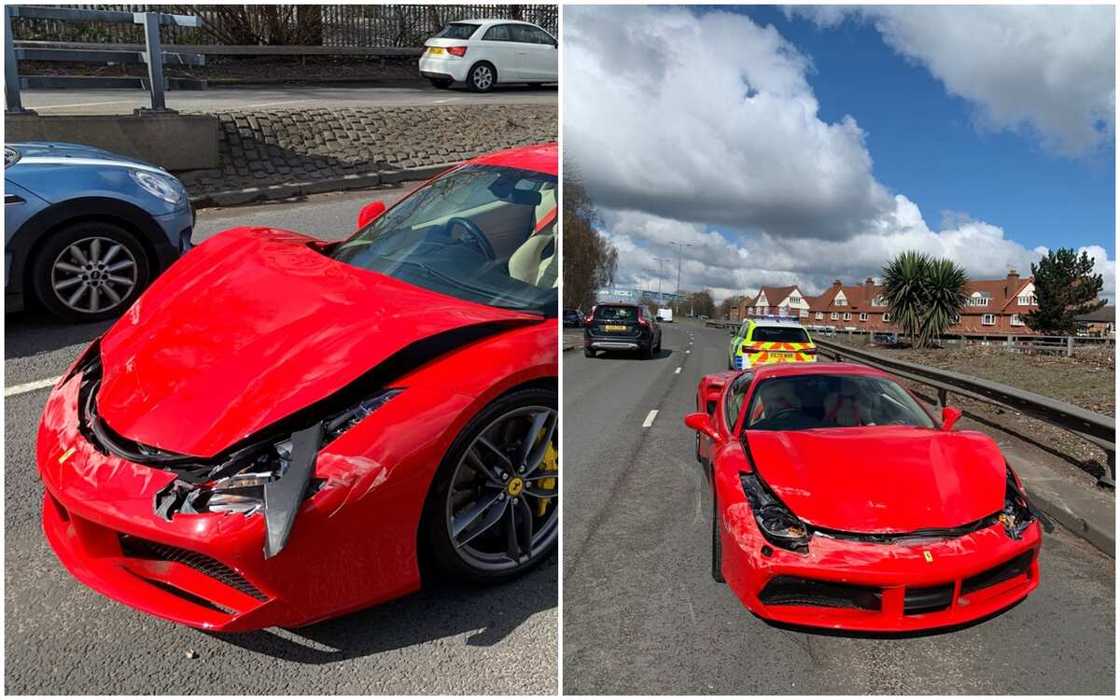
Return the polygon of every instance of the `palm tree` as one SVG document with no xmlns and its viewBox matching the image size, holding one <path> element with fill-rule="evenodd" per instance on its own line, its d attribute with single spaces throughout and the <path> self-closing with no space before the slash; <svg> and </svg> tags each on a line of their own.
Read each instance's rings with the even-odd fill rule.
<svg viewBox="0 0 1120 700">
<path fill-rule="evenodd" d="M 967 300 L 965 289 L 967 276 L 963 268 L 950 259 L 931 259 L 928 263 L 926 273 L 926 300 L 922 318 L 921 338 L 919 346 L 929 345 L 934 339 L 939 340 L 947 328 L 954 323 Z"/>
<path fill-rule="evenodd" d="M 882 294 L 887 304 L 889 314 L 903 333 L 910 337 L 912 343 L 916 346 L 922 345 L 923 312 L 925 308 L 927 271 L 930 265 L 930 258 L 924 254 L 913 251 L 905 251 L 889 262 L 883 269 L 883 289 Z"/>
<path fill-rule="evenodd" d="M 937 259 L 915 251 L 905 251 L 889 262 L 883 269 L 884 283 L 883 293 L 890 314 L 915 347 L 926 347 L 942 336 L 947 328 L 954 323 L 967 299 L 964 287 L 968 279 L 963 268 L 948 259 Z"/>
</svg>

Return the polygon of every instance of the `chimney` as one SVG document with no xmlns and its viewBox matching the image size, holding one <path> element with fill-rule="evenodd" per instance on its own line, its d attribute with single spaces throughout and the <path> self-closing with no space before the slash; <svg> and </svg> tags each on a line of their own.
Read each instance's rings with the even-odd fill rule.
<svg viewBox="0 0 1120 700">
<path fill-rule="evenodd" d="M 834 280 L 832 287 L 838 289 L 842 287 L 842 283 L 841 281 L 837 279 L 838 280 Z"/>
<path fill-rule="evenodd" d="M 1007 275 L 1005 294 L 1008 296 L 1018 291 L 1019 283 L 1019 273 L 1014 268 L 1010 268 Z"/>
</svg>

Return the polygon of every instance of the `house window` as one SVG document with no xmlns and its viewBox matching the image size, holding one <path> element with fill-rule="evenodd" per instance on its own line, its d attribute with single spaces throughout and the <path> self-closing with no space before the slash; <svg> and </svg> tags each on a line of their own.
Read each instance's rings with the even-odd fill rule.
<svg viewBox="0 0 1120 700">
<path fill-rule="evenodd" d="M 1019 314 L 1013 314 L 1010 319 L 1010 325 L 1015 326 L 1022 326 L 1025 324 Z"/>
<path fill-rule="evenodd" d="M 806 310 L 802 309 L 801 311 L 800 309 L 799 316 L 802 318 L 806 318 L 809 316 L 809 312 Z"/>
<path fill-rule="evenodd" d="M 799 304 L 801 303 L 801 299 L 800 297 L 795 295 L 790 295 L 789 300 L 790 304 L 795 304 L 793 305 Z"/>
<path fill-rule="evenodd" d="M 883 317 L 883 321 L 888 324 L 891 320 L 891 318 L 889 312 L 884 312 Z"/>
<path fill-rule="evenodd" d="M 839 318 L 839 313 L 837 312 L 831 312 L 830 316 L 831 320 L 838 320 Z"/>
<path fill-rule="evenodd" d="M 815 317 L 816 320 L 823 320 L 824 316 L 824 312 L 816 312 Z"/>
<path fill-rule="evenodd" d="M 846 321 L 850 321 L 851 319 L 851 313 L 849 312 L 844 312 L 843 316 L 843 320 Z"/>
<path fill-rule="evenodd" d="M 960 318 L 959 314 L 953 314 L 951 317 L 950 325 L 958 325 L 960 322 Z"/>
<path fill-rule="evenodd" d="M 992 314 L 984 314 L 982 317 L 982 325 L 990 326 L 995 324 L 995 316 Z"/>
<path fill-rule="evenodd" d="M 882 295 L 878 295 L 873 298 L 871 302 L 873 306 L 884 306 L 886 305 L 884 297 Z"/>
<path fill-rule="evenodd" d="M 968 301 L 968 306 L 988 306 L 991 298 L 989 295 L 977 292 L 970 297 Z"/>
<path fill-rule="evenodd" d="M 1019 295 L 1018 298 L 1018 304 L 1022 306 L 1037 306 L 1037 301 L 1035 295 Z"/>
<path fill-rule="evenodd" d="M 864 322 L 868 320 L 868 314 L 865 312 L 861 312 L 859 315 L 859 320 Z"/>
</svg>

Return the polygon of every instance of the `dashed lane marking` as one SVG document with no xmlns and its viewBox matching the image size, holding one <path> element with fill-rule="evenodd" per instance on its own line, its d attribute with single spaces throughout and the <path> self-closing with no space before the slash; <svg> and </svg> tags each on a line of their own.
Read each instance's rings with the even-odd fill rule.
<svg viewBox="0 0 1120 700">
<path fill-rule="evenodd" d="M 62 376 L 58 376 L 41 380 L 5 387 L 4 396 L 7 397 L 18 395 L 35 391 L 53 386 Z"/>
<path fill-rule="evenodd" d="M 651 427 L 658 413 L 658 409 L 655 409 L 650 411 L 642 425 L 643 428 L 647 428 Z"/>
<path fill-rule="evenodd" d="M 675 374 L 680 374 L 682 369 L 682 367 L 678 367 L 675 371 Z"/>
</svg>

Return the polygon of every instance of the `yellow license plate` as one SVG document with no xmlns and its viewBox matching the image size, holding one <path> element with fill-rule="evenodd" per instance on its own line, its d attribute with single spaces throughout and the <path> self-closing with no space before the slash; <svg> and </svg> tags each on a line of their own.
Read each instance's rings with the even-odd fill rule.
<svg viewBox="0 0 1120 700">
<path fill-rule="evenodd" d="M 429 47 L 427 50 L 429 55 L 439 55 L 444 53 L 445 49 L 442 47 Z"/>
<path fill-rule="evenodd" d="M 619 325 L 610 324 L 602 326 L 605 332 L 626 332 L 628 329 L 628 327 L 624 325 Z"/>
</svg>

